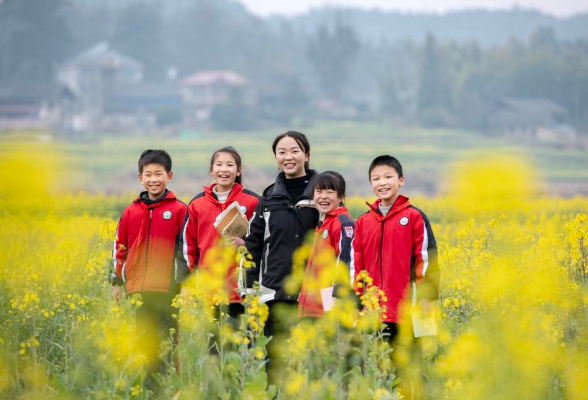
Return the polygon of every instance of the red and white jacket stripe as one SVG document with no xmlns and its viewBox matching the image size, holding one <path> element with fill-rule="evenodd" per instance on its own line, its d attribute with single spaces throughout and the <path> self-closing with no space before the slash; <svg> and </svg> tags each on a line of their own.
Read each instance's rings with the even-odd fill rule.
<svg viewBox="0 0 588 400">
<path fill-rule="evenodd" d="M 429 220 L 423 212 L 411 205 L 408 198 L 400 195 L 388 213 L 384 217 L 378 209 L 381 199 L 369 206 L 370 210 L 361 216 L 356 223 L 355 237 L 353 242 L 355 271 L 356 278 L 361 271 L 366 270 L 373 280 L 373 284 L 382 290 L 387 298 L 384 322 L 400 322 L 399 305 L 403 300 L 408 298 L 412 290 L 412 299 L 416 300 L 421 298 L 438 299 L 439 271 L 437 259 L 437 244 Z M 356 287 L 356 291 L 361 295 L 363 289 Z"/>
<path fill-rule="evenodd" d="M 173 277 L 176 253 L 179 249 L 180 235 L 187 208 L 186 204 L 177 199 L 172 191 L 168 191 L 164 198 L 154 203 L 148 204 L 137 197 L 123 212 L 117 228 L 113 251 L 113 270 L 111 274 L 111 281 L 115 284 L 124 284 L 126 294 L 137 292 L 172 292 L 176 290 L 177 286 Z"/>
<path fill-rule="evenodd" d="M 238 202 L 240 206 L 245 207 L 245 215 L 249 221 L 259 200 L 259 196 L 253 192 L 243 188 L 239 183 L 235 183 L 228 197 L 224 203 L 220 203 L 213 191 L 215 184 L 204 188 L 204 191 L 193 198 L 189 205 L 183 229 L 181 240 L 182 252 L 176 263 L 176 279 L 178 283 L 183 282 L 189 274 L 201 268 L 208 268 L 205 264 L 206 254 L 210 249 L 218 244 L 220 236 L 213 225 L 218 215 L 234 202 Z M 237 263 L 229 269 L 226 279 L 228 296 L 231 303 L 242 301 L 237 291 Z"/>
<path fill-rule="evenodd" d="M 351 244 L 354 236 L 354 222 L 346 208 L 341 206 L 326 215 L 324 220 L 315 230 L 313 246 L 307 264 L 299 300 L 299 317 L 320 317 L 324 315 L 324 309 L 321 291 L 317 287 L 323 269 L 328 267 L 335 260 L 337 264 L 344 263 L 346 268 L 349 268 L 349 279 L 347 285 L 351 282 L 354 276 L 353 265 L 353 253 Z"/>
</svg>

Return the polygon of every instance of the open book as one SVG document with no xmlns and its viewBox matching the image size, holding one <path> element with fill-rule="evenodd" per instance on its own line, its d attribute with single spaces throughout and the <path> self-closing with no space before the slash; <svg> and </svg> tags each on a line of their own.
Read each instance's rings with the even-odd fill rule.
<svg viewBox="0 0 588 400">
<path fill-rule="evenodd" d="M 215 221 L 214 226 L 219 234 L 225 238 L 238 237 L 242 238 L 246 235 L 248 228 L 248 222 L 246 217 L 242 211 L 239 203 L 235 201 L 220 214 L 217 217 Z"/>
</svg>

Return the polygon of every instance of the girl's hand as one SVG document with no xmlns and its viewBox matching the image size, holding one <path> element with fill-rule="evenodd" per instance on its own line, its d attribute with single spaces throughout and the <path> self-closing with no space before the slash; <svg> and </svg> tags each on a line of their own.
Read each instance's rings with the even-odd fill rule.
<svg viewBox="0 0 588 400">
<path fill-rule="evenodd" d="M 184 301 L 184 303 L 187 303 L 189 300 L 192 293 L 190 288 L 186 286 L 183 286 L 181 289 L 180 294 Z"/>
<path fill-rule="evenodd" d="M 121 301 L 122 295 L 122 286 L 121 286 L 115 285 L 117 286 L 112 286 L 112 290 L 111 295 L 112 300 L 118 303 Z"/>
<path fill-rule="evenodd" d="M 239 247 L 245 245 L 245 243 L 244 239 L 237 237 L 232 237 L 229 239 L 237 249 Z"/>
</svg>

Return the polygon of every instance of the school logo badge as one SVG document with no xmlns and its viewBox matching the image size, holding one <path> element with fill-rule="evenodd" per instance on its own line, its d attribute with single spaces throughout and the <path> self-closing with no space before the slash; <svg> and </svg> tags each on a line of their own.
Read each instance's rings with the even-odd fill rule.
<svg viewBox="0 0 588 400">
<path fill-rule="evenodd" d="M 240 209 L 242 213 L 243 214 L 245 215 L 247 211 L 247 207 L 243 205 L 242 206 L 241 204 Z"/>
<path fill-rule="evenodd" d="M 345 226 L 345 234 L 349 239 L 353 238 L 353 227 L 349 226 Z"/>
<path fill-rule="evenodd" d="M 169 210 L 167 210 L 163 212 L 163 218 L 166 220 L 170 220 L 172 217 L 172 212 Z"/>
<path fill-rule="evenodd" d="M 402 226 L 406 226 L 409 222 L 409 218 L 405 216 L 403 217 L 399 220 L 399 224 Z"/>
<path fill-rule="evenodd" d="M 325 229 L 322 236 L 323 239 L 327 239 L 327 238 L 329 234 L 329 233 L 328 229 Z"/>
</svg>

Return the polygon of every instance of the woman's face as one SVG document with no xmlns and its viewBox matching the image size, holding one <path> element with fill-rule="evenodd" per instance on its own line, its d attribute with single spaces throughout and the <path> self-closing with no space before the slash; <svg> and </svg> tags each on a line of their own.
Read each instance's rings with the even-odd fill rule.
<svg viewBox="0 0 588 400">
<path fill-rule="evenodd" d="M 278 168 L 285 174 L 288 179 L 301 177 L 306 175 L 305 168 L 304 169 L 305 162 L 309 162 L 309 154 L 304 152 L 304 151 L 296 141 L 295 139 L 289 136 L 285 136 L 277 143 L 275 156 L 278 164 Z"/>
</svg>

